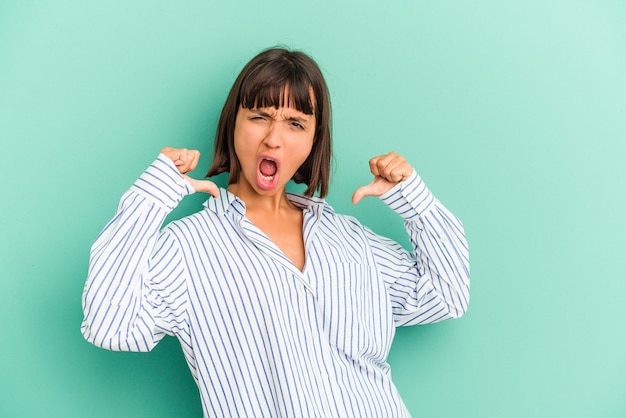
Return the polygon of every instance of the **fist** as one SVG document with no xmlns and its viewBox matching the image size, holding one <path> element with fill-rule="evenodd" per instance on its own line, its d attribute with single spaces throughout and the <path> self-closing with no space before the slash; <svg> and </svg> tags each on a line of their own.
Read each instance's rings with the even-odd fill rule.
<svg viewBox="0 0 626 418">
<path fill-rule="evenodd" d="M 371 172 L 374 176 L 373 180 L 370 184 L 361 187 L 354 192 L 352 199 L 354 204 L 358 203 L 364 196 L 381 196 L 391 189 L 397 184 L 409 178 L 413 172 L 413 167 L 401 156 L 395 152 L 390 153 L 372 158 L 369 162 Z"/>
<path fill-rule="evenodd" d="M 166 147 L 161 150 L 161 153 L 165 155 L 170 159 L 171 159 L 178 170 L 181 174 L 185 174 L 195 169 L 198 163 L 200 155 L 200 152 L 196 150 L 189 150 L 185 148 L 178 149 L 174 148 Z"/>
<path fill-rule="evenodd" d="M 161 150 L 161 153 L 168 157 L 174 164 L 180 173 L 192 186 L 196 192 L 203 192 L 211 194 L 215 197 L 219 197 L 219 189 L 216 184 L 208 180 L 197 180 L 187 176 L 187 173 L 194 170 L 198 163 L 200 156 L 200 152 L 197 150 L 189 150 L 185 148 L 179 149 L 166 147 Z"/>
</svg>

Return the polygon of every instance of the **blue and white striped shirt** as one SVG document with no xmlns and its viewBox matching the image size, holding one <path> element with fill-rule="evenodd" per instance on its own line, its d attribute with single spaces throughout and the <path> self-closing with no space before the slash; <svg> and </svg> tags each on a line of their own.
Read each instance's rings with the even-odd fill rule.
<svg viewBox="0 0 626 418">
<path fill-rule="evenodd" d="M 201 212 L 173 222 L 160 231 L 165 218 L 183 197 L 194 191 L 166 156 L 161 155 L 123 196 L 115 216 L 106 226 L 92 247 L 89 272 L 83 295 L 83 335 L 91 343 L 110 350 L 149 351 L 167 334 L 178 338 L 201 395 L 205 417 L 403 417 L 410 416 L 392 382 L 387 358 L 396 326 L 430 323 L 460 316 L 466 311 L 469 299 L 469 254 L 461 223 L 436 200 L 416 173 L 380 198 L 403 218 L 415 250 L 412 254 L 393 241 L 377 235 L 351 217 L 336 214 L 322 199 L 290 194 L 289 199 L 303 210 L 303 230 L 307 263 L 301 273 L 271 241 L 245 217 L 245 203 L 222 188 L 218 198 L 210 198 Z"/>
</svg>

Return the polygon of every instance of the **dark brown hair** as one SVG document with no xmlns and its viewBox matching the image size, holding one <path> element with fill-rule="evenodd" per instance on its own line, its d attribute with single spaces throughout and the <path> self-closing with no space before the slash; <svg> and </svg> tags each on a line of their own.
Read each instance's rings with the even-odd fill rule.
<svg viewBox="0 0 626 418">
<path fill-rule="evenodd" d="M 227 97 L 219 119 L 214 146 L 214 157 L 212 165 L 207 174 L 207 178 L 225 172 L 230 172 L 228 183 L 232 184 L 238 181 L 240 173 L 240 164 L 234 150 L 234 134 L 236 117 L 240 107 L 251 109 L 258 107 L 279 107 L 289 104 L 305 114 L 314 115 L 316 124 L 313 146 L 310 154 L 293 176 L 295 183 L 305 183 L 308 187 L 304 194 L 310 197 L 318 190 L 320 197 L 325 197 L 328 193 L 331 159 L 331 109 L 329 93 L 322 73 L 315 61 L 303 52 L 289 50 L 282 48 L 272 48 L 262 52 L 253 58 L 243 69 L 235 81 Z M 286 89 L 290 97 L 284 97 Z"/>
</svg>

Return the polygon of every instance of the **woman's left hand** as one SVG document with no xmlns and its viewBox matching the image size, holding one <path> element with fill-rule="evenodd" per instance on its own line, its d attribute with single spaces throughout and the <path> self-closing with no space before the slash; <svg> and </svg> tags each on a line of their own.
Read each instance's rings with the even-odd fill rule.
<svg viewBox="0 0 626 418">
<path fill-rule="evenodd" d="M 356 205 L 363 197 L 370 196 L 381 196 L 402 181 L 408 179 L 413 172 L 413 167 L 401 156 L 395 152 L 390 153 L 372 158 L 369 162 L 370 166 L 370 170 L 374 177 L 373 181 L 368 185 L 359 188 L 353 193 L 352 202 Z"/>
</svg>

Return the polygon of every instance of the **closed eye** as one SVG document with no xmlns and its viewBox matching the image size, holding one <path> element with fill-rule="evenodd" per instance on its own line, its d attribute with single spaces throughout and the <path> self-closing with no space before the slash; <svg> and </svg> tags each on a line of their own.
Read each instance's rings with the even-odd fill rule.
<svg viewBox="0 0 626 418">
<path fill-rule="evenodd" d="M 270 119 L 271 119 L 272 116 L 261 110 L 255 109 L 250 111 L 250 113 L 249 120 L 258 121 L 264 121 Z"/>
</svg>

